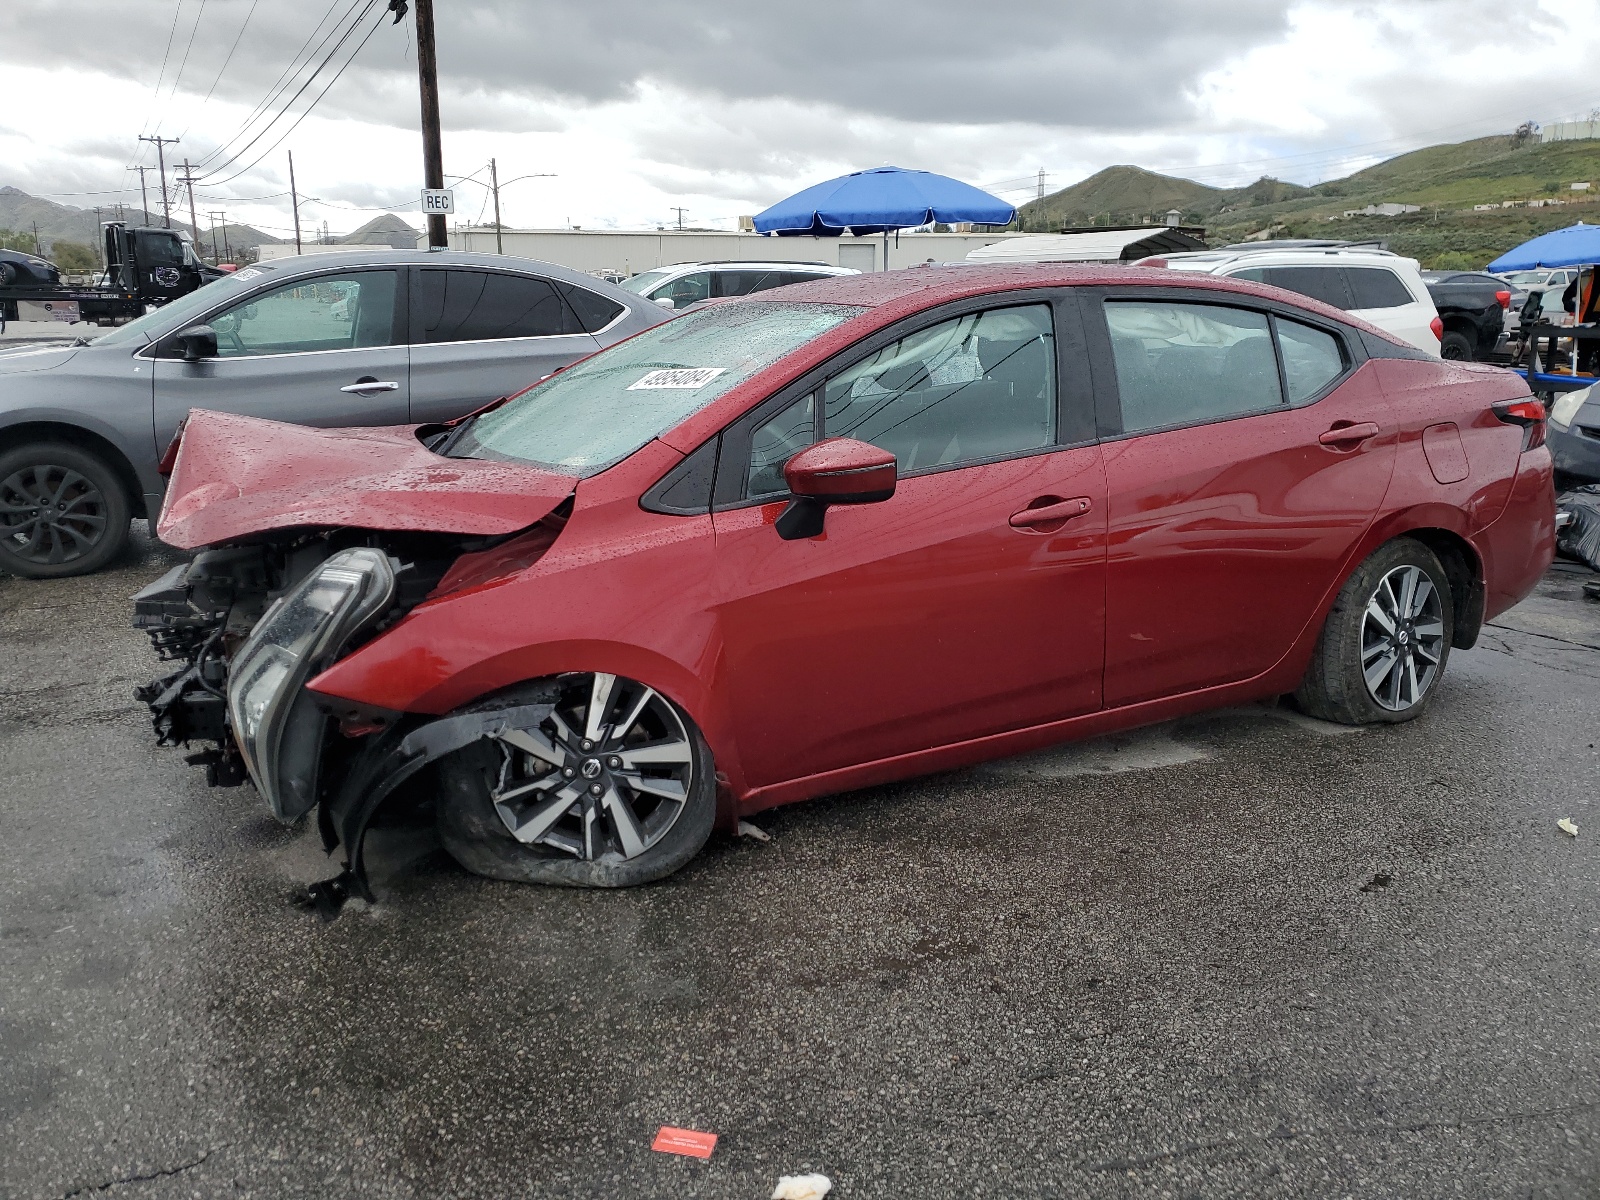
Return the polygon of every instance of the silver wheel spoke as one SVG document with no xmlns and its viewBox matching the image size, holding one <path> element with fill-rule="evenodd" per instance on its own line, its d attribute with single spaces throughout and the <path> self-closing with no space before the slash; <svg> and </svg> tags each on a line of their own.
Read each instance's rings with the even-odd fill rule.
<svg viewBox="0 0 1600 1200">
<path fill-rule="evenodd" d="M 563 766 L 566 760 L 565 755 L 552 744 L 540 730 L 510 729 L 499 734 L 501 740 L 523 752 L 556 768 Z"/>
<path fill-rule="evenodd" d="M 616 681 L 616 675 L 597 672 L 592 677 L 591 694 L 586 713 L 585 728 L 585 739 L 594 742 L 602 741 L 602 731 L 604 727 L 606 714 L 609 710 L 613 691 Z"/>
<path fill-rule="evenodd" d="M 1378 641 L 1365 648 L 1362 653 L 1363 669 L 1378 655 L 1386 652 L 1390 649 L 1388 641 Z"/>
<path fill-rule="evenodd" d="M 1404 671 L 1408 694 L 1406 701 L 1408 705 L 1415 703 L 1419 697 L 1420 691 L 1414 658 L 1408 657 L 1405 663 Z"/>
<path fill-rule="evenodd" d="M 687 797 L 682 783 L 676 779 L 668 778 L 653 778 L 630 774 L 622 776 L 628 786 L 633 789 L 681 802 Z"/>
<path fill-rule="evenodd" d="M 687 765 L 691 760 L 691 749 L 687 740 L 675 739 L 621 750 L 619 754 L 624 768 L 632 770 L 644 765 Z"/>
<path fill-rule="evenodd" d="M 535 842 L 550 831 L 557 822 L 583 794 L 570 786 L 566 786 L 555 792 L 547 802 L 532 813 L 512 830 L 515 837 L 524 842 Z"/>
<path fill-rule="evenodd" d="M 1395 611 L 1397 616 L 1408 617 L 1412 615 L 1412 602 L 1419 573 L 1415 568 L 1406 568 L 1402 576 L 1402 589 Z"/>
<path fill-rule="evenodd" d="M 1364 674 L 1367 685 L 1375 693 L 1391 672 L 1397 660 L 1397 656 L 1391 652 L 1365 670 Z"/>
<path fill-rule="evenodd" d="M 646 847 L 642 831 L 631 807 L 615 786 L 607 790 L 601 801 L 610 816 L 612 824 L 616 831 L 625 857 L 632 858 L 642 853 Z"/>
<path fill-rule="evenodd" d="M 1414 626 L 1414 631 L 1419 639 L 1430 639 L 1435 640 L 1442 639 L 1444 632 L 1444 627 L 1441 621 L 1430 621 L 1426 623 L 1419 623 Z"/>
<path fill-rule="evenodd" d="M 613 726 L 612 737 L 617 740 L 625 738 L 643 713 L 648 705 L 656 696 L 653 690 L 647 687 L 642 687 L 640 692 L 640 696 L 631 710 L 619 721 Z"/>
<path fill-rule="evenodd" d="M 1407 619 L 1414 619 L 1422 613 L 1433 590 L 1433 585 L 1426 577 L 1422 577 L 1416 586 L 1411 601 L 1411 606 L 1406 613 Z"/>
<path fill-rule="evenodd" d="M 1392 634 L 1395 629 L 1395 622 L 1383 611 L 1378 597 L 1374 596 L 1367 606 L 1367 616 L 1378 625 L 1385 633 Z"/>
</svg>

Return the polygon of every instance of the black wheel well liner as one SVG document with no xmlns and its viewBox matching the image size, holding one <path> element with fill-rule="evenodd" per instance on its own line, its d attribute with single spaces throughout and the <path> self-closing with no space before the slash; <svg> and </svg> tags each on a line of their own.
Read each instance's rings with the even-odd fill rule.
<svg viewBox="0 0 1600 1200">
<path fill-rule="evenodd" d="M 0 428 L 0 434 L 4 434 L 7 442 L 15 446 L 44 442 L 61 442 L 92 452 L 105 460 L 123 484 L 128 497 L 131 517 L 138 518 L 149 517 L 145 504 L 143 487 L 135 470 L 125 454 L 110 440 L 90 430 L 64 422 L 46 421 L 26 421 Z"/>
<path fill-rule="evenodd" d="M 1439 559 L 1445 570 L 1450 587 L 1454 619 L 1452 646 L 1459 649 L 1469 649 L 1475 644 L 1483 623 L 1485 593 L 1482 564 L 1478 554 L 1467 540 L 1458 534 L 1441 528 L 1419 528 L 1398 536 L 1409 537 L 1426 545 Z"/>
</svg>

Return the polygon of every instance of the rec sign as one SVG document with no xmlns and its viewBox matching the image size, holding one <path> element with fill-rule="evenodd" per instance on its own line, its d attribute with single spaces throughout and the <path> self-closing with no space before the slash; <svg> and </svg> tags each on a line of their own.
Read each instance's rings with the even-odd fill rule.
<svg viewBox="0 0 1600 1200">
<path fill-rule="evenodd" d="M 425 215 L 440 215 L 453 214 L 455 210 L 453 192 L 447 189 L 423 189 L 421 193 L 422 211 Z"/>
</svg>

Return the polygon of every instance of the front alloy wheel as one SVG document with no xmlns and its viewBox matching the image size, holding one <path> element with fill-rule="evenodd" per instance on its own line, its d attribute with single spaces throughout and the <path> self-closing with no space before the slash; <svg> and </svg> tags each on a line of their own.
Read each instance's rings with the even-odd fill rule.
<svg viewBox="0 0 1600 1200">
<path fill-rule="evenodd" d="M 625 886 L 660 878 L 686 863 L 708 838 L 715 811 L 714 771 L 704 739 L 674 703 L 647 685 L 614 674 L 597 672 L 568 675 L 523 689 L 518 699 L 551 702 L 550 714 L 531 728 L 508 728 L 441 764 L 444 795 L 437 818 L 446 849 L 472 871 L 498 878 L 582 886 Z"/>
<path fill-rule="evenodd" d="M 130 510 L 127 494 L 113 470 L 94 453 L 66 444 L 42 443 L 24 446 L 0 455 L 0 568 L 26 578 L 47 578 L 84 574 L 103 567 L 119 553 L 128 539 Z"/>
</svg>

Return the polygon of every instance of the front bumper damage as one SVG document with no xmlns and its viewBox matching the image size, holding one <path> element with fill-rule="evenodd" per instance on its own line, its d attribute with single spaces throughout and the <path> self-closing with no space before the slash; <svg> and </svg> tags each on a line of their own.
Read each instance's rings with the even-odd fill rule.
<svg viewBox="0 0 1600 1200">
<path fill-rule="evenodd" d="M 525 705 L 441 719 L 392 712 L 358 711 L 309 690 L 305 684 L 387 616 L 395 616 L 396 575 L 405 568 L 376 548 L 345 549 L 316 562 L 273 568 L 259 546 L 210 551 L 171 571 L 135 596 L 135 626 L 147 630 L 160 657 L 182 665 L 134 694 L 149 707 L 160 745 L 204 746 L 186 760 L 203 767 L 212 786 L 236 786 L 249 777 L 274 817 L 291 824 L 315 808 L 326 850 L 346 849 L 342 874 L 308 889 L 302 900 L 330 917 L 351 894 L 370 900 L 362 849 L 367 828 L 385 801 L 429 764 L 481 737 L 493 737 L 511 724 L 544 719 L 549 705 Z M 270 586 L 273 576 L 299 580 L 274 592 Z"/>
</svg>

